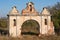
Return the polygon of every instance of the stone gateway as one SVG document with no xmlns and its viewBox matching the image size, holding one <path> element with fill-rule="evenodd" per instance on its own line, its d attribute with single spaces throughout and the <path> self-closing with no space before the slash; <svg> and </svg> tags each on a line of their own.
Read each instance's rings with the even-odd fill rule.
<svg viewBox="0 0 60 40">
<path fill-rule="evenodd" d="M 9 32 L 10 36 L 14 37 L 18 37 L 21 36 L 21 29 L 24 22 L 28 20 L 32 20 L 36 21 L 39 25 L 39 35 L 43 34 L 44 35 L 50 35 L 54 34 L 54 29 L 53 22 L 51 20 L 51 16 L 49 11 L 45 6 L 43 9 L 41 13 L 37 12 L 34 7 L 34 4 L 32 2 L 28 2 L 30 3 L 27 3 L 27 7 L 26 8 L 22 10 L 21 15 L 19 12 L 16 8 L 16 6 L 12 7 L 12 9 L 9 13 L 8 15 L 9 25 Z"/>
</svg>

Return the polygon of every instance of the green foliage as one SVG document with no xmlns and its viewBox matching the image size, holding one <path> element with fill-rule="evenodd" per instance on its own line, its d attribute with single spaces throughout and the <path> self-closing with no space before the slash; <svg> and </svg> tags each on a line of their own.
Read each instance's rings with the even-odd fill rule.
<svg viewBox="0 0 60 40">
<path fill-rule="evenodd" d="M 56 11 L 52 16 L 52 21 L 53 21 L 56 28 L 60 28 L 60 23 L 59 25 L 60 21 L 60 16 L 59 18 L 60 14 L 60 11 L 59 13 L 60 9 L 59 11 L 57 10 L 56 9 L 57 13 Z"/>
<path fill-rule="evenodd" d="M 0 22 L 0 27 L 2 28 L 6 28 L 7 26 L 7 20 L 6 19 L 2 19 L 1 17 Z"/>
<path fill-rule="evenodd" d="M 50 11 L 52 16 L 52 20 L 54 24 L 55 28 L 55 29 L 59 29 L 60 27 L 60 2 L 58 2 L 58 3 L 50 8 L 51 7 L 48 7 Z"/>
</svg>

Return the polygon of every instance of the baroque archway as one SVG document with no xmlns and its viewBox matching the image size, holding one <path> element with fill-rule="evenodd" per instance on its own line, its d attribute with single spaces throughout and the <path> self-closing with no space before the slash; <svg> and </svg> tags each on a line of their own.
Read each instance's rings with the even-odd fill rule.
<svg viewBox="0 0 60 40">
<path fill-rule="evenodd" d="M 35 20 L 28 20 L 24 22 L 21 27 L 21 34 L 24 35 L 39 35 L 40 31 L 40 27 L 38 22 Z"/>
</svg>

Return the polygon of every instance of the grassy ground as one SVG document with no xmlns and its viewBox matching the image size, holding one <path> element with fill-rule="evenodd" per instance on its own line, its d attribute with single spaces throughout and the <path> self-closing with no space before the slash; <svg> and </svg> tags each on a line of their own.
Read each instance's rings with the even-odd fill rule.
<svg viewBox="0 0 60 40">
<path fill-rule="evenodd" d="M 55 35 L 53 36 L 39 36 L 41 37 L 36 36 L 26 35 L 27 36 L 22 36 L 19 38 L 14 38 L 6 36 L 0 36 L 0 40 L 60 40 L 60 36 Z"/>
</svg>

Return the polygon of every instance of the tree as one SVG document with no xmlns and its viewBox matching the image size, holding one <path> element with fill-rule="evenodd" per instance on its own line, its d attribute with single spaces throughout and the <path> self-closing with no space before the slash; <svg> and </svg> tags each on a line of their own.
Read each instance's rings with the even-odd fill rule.
<svg viewBox="0 0 60 40">
<path fill-rule="evenodd" d="M 52 20 L 54 24 L 55 28 L 56 29 L 60 29 L 60 2 L 58 2 L 58 3 L 51 7 L 48 7 L 49 10 L 52 16 Z"/>
<path fill-rule="evenodd" d="M 5 18 L 0 18 L 0 27 L 2 28 L 6 28 L 7 26 L 7 19 Z"/>
</svg>

